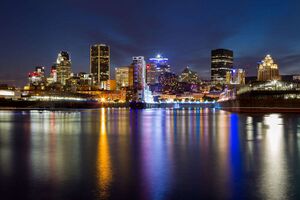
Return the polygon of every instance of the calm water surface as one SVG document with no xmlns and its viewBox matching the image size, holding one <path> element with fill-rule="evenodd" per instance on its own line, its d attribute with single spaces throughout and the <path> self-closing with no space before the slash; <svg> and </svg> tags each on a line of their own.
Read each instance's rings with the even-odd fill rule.
<svg viewBox="0 0 300 200">
<path fill-rule="evenodd" d="M 300 199 L 300 114 L 237 114 L 218 110 L 206 109 L 175 110 L 171 109 L 134 110 L 124 109 L 100 109 L 98 110 L 61 111 L 52 112 L 48 111 L 0 111 L 0 199 L 147 199 L 287 199 Z"/>
</svg>

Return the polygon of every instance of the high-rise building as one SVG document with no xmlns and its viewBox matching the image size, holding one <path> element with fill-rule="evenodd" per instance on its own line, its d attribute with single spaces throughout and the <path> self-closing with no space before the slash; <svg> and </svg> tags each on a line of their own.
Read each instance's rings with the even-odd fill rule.
<svg viewBox="0 0 300 200">
<path fill-rule="evenodd" d="M 101 89 L 105 88 L 105 84 L 110 78 L 110 47 L 104 44 L 95 44 L 90 47 L 90 73 L 93 75 L 94 79 L 94 83 L 100 87 Z"/>
<path fill-rule="evenodd" d="M 149 86 L 150 85 L 157 83 L 158 79 L 157 81 L 157 77 L 156 66 L 154 65 L 149 63 L 149 64 L 146 65 L 146 82 Z"/>
<path fill-rule="evenodd" d="M 211 81 L 216 84 L 218 83 L 223 84 L 226 82 L 226 73 L 232 69 L 233 63 L 233 51 L 225 49 L 216 49 L 211 51 Z"/>
<path fill-rule="evenodd" d="M 28 76 L 29 84 L 31 86 L 42 86 L 46 84 L 45 71 L 44 67 L 40 66 L 36 66 L 38 67 L 35 67 L 35 71 L 34 72 L 30 72 Z"/>
<path fill-rule="evenodd" d="M 105 89 L 112 91 L 116 90 L 116 80 L 108 80 L 107 83 L 107 88 Z"/>
<path fill-rule="evenodd" d="M 35 73 L 36 71 L 39 75 L 40 73 L 40 76 L 44 78 L 45 76 L 45 67 L 40 66 L 36 66 L 38 67 L 35 67 Z"/>
<path fill-rule="evenodd" d="M 244 85 L 245 83 L 245 70 L 243 69 L 235 69 L 235 68 L 228 71 L 227 70 L 226 79 L 226 84 L 235 84 Z"/>
<path fill-rule="evenodd" d="M 52 64 L 50 71 L 50 75 L 47 79 L 47 84 L 52 84 L 57 82 L 57 66 L 55 63 L 53 66 Z"/>
<path fill-rule="evenodd" d="M 134 92 L 132 100 L 134 101 L 147 102 L 153 102 L 153 98 L 152 93 L 149 88 L 149 87 L 146 83 L 146 64 L 145 60 L 143 56 L 139 56 L 137 57 L 133 57 L 133 62 L 131 66 L 133 69 L 133 90 Z"/>
<path fill-rule="evenodd" d="M 117 89 L 132 87 L 133 85 L 133 71 L 134 67 L 132 66 L 122 66 L 124 67 L 119 67 L 115 68 L 116 84 Z"/>
<path fill-rule="evenodd" d="M 279 72 L 278 65 L 274 63 L 274 61 L 270 55 L 266 55 L 266 56 L 262 61 L 258 63 L 258 71 L 257 80 L 260 81 L 278 80 L 282 79 L 281 78 Z"/>
<path fill-rule="evenodd" d="M 78 91 L 82 91 L 91 90 L 92 88 L 92 75 L 84 72 L 80 72 L 72 75 L 72 77 L 67 80 L 66 85 L 68 86 L 67 89 L 72 91 L 74 92 Z"/>
<path fill-rule="evenodd" d="M 139 56 L 137 57 L 133 57 L 133 61 L 132 65 L 133 67 L 133 85 L 134 89 L 140 90 L 144 89 L 144 88 L 146 84 L 146 78 L 145 80 L 146 72 L 146 64 L 145 60 L 143 56 Z"/>
<path fill-rule="evenodd" d="M 172 93 L 176 92 L 178 85 L 178 76 L 175 74 L 170 72 L 166 72 L 161 75 L 160 74 L 159 81 L 159 86 L 161 87 L 155 88 L 159 90 L 158 92 L 168 93 Z"/>
<path fill-rule="evenodd" d="M 170 72 L 170 66 L 168 63 L 168 58 L 164 58 L 160 55 L 159 54 L 154 58 L 150 58 L 149 61 L 150 61 L 146 68 L 146 83 L 150 85 L 153 84 L 158 83 L 159 81 L 159 76 L 167 72 Z"/>
<path fill-rule="evenodd" d="M 179 77 L 179 81 L 182 82 L 190 83 L 195 84 L 200 82 L 199 76 L 198 76 L 197 72 L 192 71 L 189 67 L 186 67 L 182 72 L 180 76 Z"/>
<path fill-rule="evenodd" d="M 71 60 L 68 52 L 62 51 L 58 54 L 56 65 L 57 81 L 57 82 L 62 83 L 60 84 L 64 85 L 66 84 L 66 80 L 70 78 L 71 76 Z"/>
</svg>

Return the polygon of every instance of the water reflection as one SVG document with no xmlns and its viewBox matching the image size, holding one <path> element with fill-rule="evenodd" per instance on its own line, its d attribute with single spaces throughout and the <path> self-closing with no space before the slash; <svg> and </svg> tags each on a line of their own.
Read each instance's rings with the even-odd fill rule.
<svg viewBox="0 0 300 200">
<path fill-rule="evenodd" d="M 263 140 L 264 145 L 263 154 L 264 159 L 262 160 L 263 164 L 261 183 L 262 192 L 265 196 L 266 199 L 283 199 L 287 197 L 287 187 L 289 187 L 287 180 L 288 180 L 286 156 L 285 153 L 285 142 L 283 127 L 283 121 L 282 117 L 278 114 L 273 114 L 264 116 L 263 121 L 263 125 L 267 127 L 262 131 L 265 135 L 264 142 Z"/>
<path fill-rule="evenodd" d="M 9 133 L 13 132 L 13 123 L 11 123 L 13 117 L 13 113 L 8 111 L 3 111 L 1 112 L 0 113 L 0 164 L 0 169 L 3 173 L 6 176 L 10 176 L 12 172 L 12 150 L 8 147 L 12 145 L 12 135 Z"/>
<path fill-rule="evenodd" d="M 112 180 L 112 174 L 110 152 L 107 133 L 107 123 L 106 119 L 107 115 L 106 111 L 103 107 L 101 110 L 100 108 L 100 131 L 99 129 L 100 138 L 99 136 L 97 155 L 98 153 L 97 160 L 97 168 L 98 180 L 99 194 L 101 199 L 107 199 L 109 196 L 110 189 L 110 185 Z"/>
<path fill-rule="evenodd" d="M 119 109 L 104 109 L 61 112 L 37 111 L 0 111 L 0 193 L 7 199 L 22 197 L 31 198 L 35 195 L 40 199 L 50 198 L 71 199 L 77 198 L 84 199 L 98 198 L 105 199 L 196 199 L 201 197 L 207 199 L 282 199 L 300 197 L 300 175 L 298 171 L 300 164 L 299 153 L 300 149 L 299 145 L 300 115 L 296 114 L 238 114 L 212 109 L 157 109 L 141 110 Z"/>
<path fill-rule="evenodd" d="M 167 132 L 164 132 L 169 117 L 166 116 L 166 110 L 154 111 L 149 110 L 142 116 L 141 120 L 145 123 L 144 130 L 141 137 L 141 161 L 143 182 L 145 183 L 144 194 L 143 192 L 141 198 L 146 199 L 163 199 L 168 189 L 171 185 L 170 176 L 172 172 L 172 166 L 170 158 L 170 153 L 168 141 L 166 138 L 168 137 Z M 153 118 L 153 114 L 157 115 Z"/>
</svg>

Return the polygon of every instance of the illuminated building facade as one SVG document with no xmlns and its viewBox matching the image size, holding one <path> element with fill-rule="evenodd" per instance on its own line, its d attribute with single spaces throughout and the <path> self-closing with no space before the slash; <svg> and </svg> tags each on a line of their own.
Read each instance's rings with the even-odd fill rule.
<svg viewBox="0 0 300 200">
<path fill-rule="evenodd" d="M 56 83 L 57 81 L 57 68 L 55 63 L 51 68 L 50 72 L 50 76 L 48 77 L 47 78 L 47 82 L 48 86 L 50 84 Z"/>
<path fill-rule="evenodd" d="M 178 78 L 176 74 L 169 72 L 165 72 L 165 73 L 159 76 L 159 82 L 160 86 L 159 90 L 157 90 L 155 91 L 166 93 L 173 93 L 177 92 L 178 82 Z"/>
<path fill-rule="evenodd" d="M 50 76 L 53 80 L 53 82 L 57 82 L 57 66 L 55 65 L 54 64 L 51 68 Z"/>
<path fill-rule="evenodd" d="M 133 101 L 146 102 L 153 102 L 153 98 L 152 93 L 149 88 L 149 87 L 146 83 L 146 64 L 145 60 L 143 56 L 139 56 L 137 57 L 133 57 L 133 62 L 131 66 L 133 69 L 133 86 L 134 94 L 132 99 Z"/>
<path fill-rule="evenodd" d="M 195 84 L 200 82 L 199 76 L 198 76 L 197 72 L 195 72 L 189 69 L 191 68 L 187 67 L 182 71 L 182 72 L 180 76 L 179 77 L 179 81 L 181 82 L 185 82 Z"/>
<path fill-rule="evenodd" d="M 34 68 L 36 69 L 35 70 L 34 72 L 30 72 L 28 76 L 29 84 L 31 86 L 44 86 L 46 84 L 45 71 L 44 67 L 38 66 Z"/>
<path fill-rule="evenodd" d="M 92 75 L 84 72 L 74 74 L 70 79 L 68 79 L 66 84 L 68 87 L 66 88 L 74 92 L 77 91 L 87 90 L 91 90 L 92 88 L 92 79 L 93 81 Z"/>
<path fill-rule="evenodd" d="M 145 78 L 146 74 L 146 64 L 145 60 L 143 56 L 139 56 L 137 57 L 133 57 L 132 68 L 133 66 L 133 85 L 134 89 L 140 90 L 144 89 L 146 82 Z"/>
<path fill-rule="evenodd" d="M 56 65 L 57 81 L 58 82 L 63 85 L 65 85 L 68 78 L 69 79 L 71 76 L 71 61 L 70 56 L 68 52 L 63 51 L 58 54 Z"/>
<path fill-rule="evenodd" d="M 227 71 L 226 78 L 226 84 L 235 84 L 244 85 L 245 83 L 245 70 L 243 69 L 232 69 L 229 71 Z"/>
<path fill-rule="evenodd" d="M 211 51 L 211 81 L 215 84 L 224 84 L 226 81 L 226 73 L 232 69 L 233 63 L 233 51 L 225 49 L 216 49 Z"/>
<path fill-rule="evenodd" d="M 133 71 L 134 67 L 132 66 L 122 66 L 124 67 L 119 67 L 115 68 L 116 84 L 116 88 L 119 89 L 124 88 L 133 87 Z"/>
<path fill-rule="evenodd" d="M 156 66 L 152 64 L 147 64 L 146 69 L 146 83 L 149 85 L 155 84 L 157 81 L 156 70 Z"/>
<path fill-rule="evenodd" d="M 150 58 L 149 60 L 149 64 L 147 64 L 146 71 L 146 82 L 148 85 L 155 84 L 159 82 L 159 76 L 167 72 L 170 72 L 170 66 L 168 63 L 168 58 L 163 58 L 162 56 L 158 54 L 155 58 Z"/>
<path fill-rule="evenodd" d="M 116 80 L 108 80 L 107 83 L 107 88 L 105 89 L 112 91 L 116 90 Z"/>
<path fill-rule="evenodd" d="M 93 75 L 94 79 L 94 83 L 100 87 L 100 89 L 102 89 L 106 87 L 105 85 L 106 81 L 110 79 L 110 47 L 104 44 L 95 44 L 97 45 L 92 45 L 90 48 L 90 73 Z"/>
<path fill-rule="evenodd" d="M 278 65 L 274 63 L 274 61 L 270 55 L 266 55 L 266 56 L 258 65 L 258 71 L 257 80 L 260 81 L 261 81 L 280 80 L 281 78 L 279 72 Z"/>
</svg>

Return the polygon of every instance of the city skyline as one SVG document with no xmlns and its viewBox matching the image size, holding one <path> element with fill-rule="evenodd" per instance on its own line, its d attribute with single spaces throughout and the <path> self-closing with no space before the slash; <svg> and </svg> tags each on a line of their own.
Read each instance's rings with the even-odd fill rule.
<svg viewBox="0 0 300 200">
<path fill-rule="evenodd" d="M 175 0 L 38 0 L 14 1 L 2 0 L 0 8 L 0 174 L 0 199 L 55 199 L 99 199 L 103 200 L 136 199 L 148 200 L 191 199 L 300 199 L 299 185 L 300 179 L 299 164 L 300 146 L 300 0 L 226 0 L 191 0 L 187 1 Z"/>
<path fill-rule="evenodd" d="M 0 80 L 17 79 L 23 79 L 25 74 L 34 66 L 51 66 L 56 57 L 57 53 L 63 50 L 68 51 L 72 56 L 72 67 L 74 72 L 88 71 L 89 65 L 89 46 L 98 43 L 104 43 L 111 46 L 111 68 L 126 65 L 131 61 L 131 57 L 140 55 L 149 58 L 158 53 L 168 57 L 173 70 L 178 73 L 186 66 L 190 66 L 193 70 L 197 71 L 200 77 L 205 79 L 209 78 L 210 64 L 210 53 L 212 49 L 223 48 L 233 50 L 235 54 L 235 64 L 246 70 L 248 75 L 256 75 L 257 62 L 262 59 L 262 55 L 270 54 L 275 57 L 281 69 L 282 74 L 297 73 L 300 60 L 298 55 L 300 51 L 299 40 L 297 36 L 300 32 L 296 15 L 299 10 L 299 2 L 291 0 L 287 2 L 273 1 L 242 3 L 238 1 L 224 2 L 207 2 L 191 1 L 184 5 L 176 1 L 171 4 L 166 2 L 146 1 L 139 3 L 132 1 L 121 2 L 113 1 L 102 4 L 102 1 L 67 1 L 36 2 L 32 1 L 20 2 L 18 7 L 12 11 L 12 2 L 5 2 L 1 9 L 1 19 L 3 27 L 0 37 L 1 43 L 6 47 L 0 50 L 1 55 L 0 66 Z M 133 7 L 143 10 L 143 16 L 129 10 Z M 162 7 L 164 12 L 157 12 L 153 14 L 149 8 L 158 9 Z M 99 13 L 98 10 L 103 7 L 105 11 Z M 125 16 L 130 20 L 125 20 L 120 16 Z M 174 14 L 180 12 L 180 15 Z"/>
<path fill-rule="evenodd" d="M 25 75 L 22 75 L 21 80 L 15 80 L 14 83 L 11 83 L 11 80 L 0 79 L 0 83 L 9 84 L 17 86 L 21 86 L 26 84 L 27 82 L 27 78 L 26 74 L 29 74 L 27 73 L 23 74 Z M 53 66 L 56 66 L 58 61 L 57 60 L 48 65 L 44 64 L 36 65 L 31 66 L 30 72 L 33 67 L 42 67 L 44 68 L 44 72 L 46 76 L 51 76 Z M 257 61 L 256 64 L 255 70 L 256 71 L 252 72 L 253 68 L 250 73 L 247 73 L 247 69 L 243 68 L 241 65 L 237 65 L 234 61 L 232 67 L 235 68 L 241 68 L 246 71 L 246 76 L 250 78 L 251 77 L 256 77 L 257 75 L 258 66 L 257 65 L 262 61 Z M 129 60 L 129 62 L 120 66 L 110 66 L 109 69 L 109 75 L 112 79 L 116 79 L 116 73 L 115 69 L 118 68 L 126 66 L 131 64 L 132 60 Z M 78 71 L 70 70 L 71 74 L 85 73 L 90 74 L 94 74 L 92 73 L 91 72 L 91 53 L 90 51 L 89 59 L 89 63 L 87 68 L 80 71 Z M 210 55 L 210 66 L 208 67 L 208 71 L 206 75 L 207 76 L 199 76 L 200 79 L 206 81 L 213 81 L 210 76 L 211 74 L 212 66 L 212 55 Z M 181 71 L 188 67 L 189 69 L 190 67 L 190 66 L 186 65 L 181 68 L 175 70 L 173 66 L 172 67 L 172 73 L 174 73 L 178 75 L 180 75 Z M 145 58 L 145 61 L 147 65 L 152 62 L 152 60 L 151 56 L 147 57 L 143 56 L 140 56 Z M 58 57 L 62 52 L 69 54 L 71 57 L 71 53 L 67 51 L 63 50 L 58 53 Z M 154 56 L 159 57 L 157 56 L 161 57 L 163 55 L 160 53 L 158 53 Z M 213 51 L 220 50 L 227 50 L 223 49 L 212 49 L 210 53 Z M 294 75 L 296 75 L 300 74 L 300 70 L 299 70 L 294 73 Z M 195 72 L 199 73 L 197 69 L 191 67 Z M 288 74 L 282 73 L 282 69 L 280 74 L 287 75 L 292 75 L 292 74 Z M 91 44 L 90 47 L 99 45 L 97 44 Z M 235 56 L 233 56 L 233 60 L 236 60 Z M 270 56 L 270 53 L 265 55 Z M 264 54 L 260 57 L 263 58 Z M 134 55 L 130 58 L 135 57 Z M 73 67 L 73 62 L 72 64 L 72 69 Z M 13 84 L 17 82 L 18 84 Z M 231 51 L 233 50 L 226 49 Z M 109 60 L 111 59 L 110 57 Z"/>
</svg>

